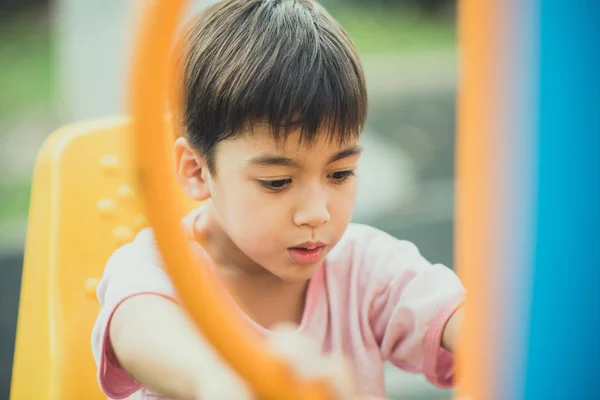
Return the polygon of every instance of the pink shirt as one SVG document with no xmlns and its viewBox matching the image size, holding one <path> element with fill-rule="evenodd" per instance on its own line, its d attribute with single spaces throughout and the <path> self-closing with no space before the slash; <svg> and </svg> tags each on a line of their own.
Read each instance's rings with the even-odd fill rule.
<svg viewBox="0 0 600 400">
<path fill-rule="evenodd" d="M 463 286 L 453 271 L 442 265 L 433 265 L 423 258 L 412 243 L 399 240 L 379 230 L 365 225 L 351 224 L 340 241 L 328 255 L 324 263 L 315 273 L 309 284 L 304 312 L 299 329 L 319 342 L 323 352 L 342 351 L 353 363 L 360 394 L 385 397 L 384 378 L 384 361 L 389 361 L 404 370 L 424 374 L 430 382 L 440 387 L 451 387 L 454 373 L 453 355 L 441 347 L 441 337 L 445 324 L 464 299 Z M 109 260 L 98 288 L 98 297 L 102 308 L 95 324 L 92 336 L 92 349 L 98 368 L 98 378 L 102 390 L 110 399 L 161 399 L 134 381 L 120 366 L 112 349 L 108 333 L 111 317 L 118 306 L 126 299 L 139 294 L 150 293 L 177 299 L 174 289 L 161 265 L 160 258 L 150 228 L 140 232 L 133 242 L 117 250 Z M 200 211 L 196 210 L 183 220 L 184 226 L 189 233 Z M 253 328 L 267 336 L 270 332 L 248 319 Z"/>
</svg>

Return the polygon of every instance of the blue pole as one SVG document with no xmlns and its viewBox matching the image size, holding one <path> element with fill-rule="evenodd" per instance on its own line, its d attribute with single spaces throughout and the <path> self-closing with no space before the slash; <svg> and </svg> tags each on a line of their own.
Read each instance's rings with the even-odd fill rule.
<svg viewBox="0 0 600 400">
<path fill-rule="evenodd" d="M 600 2 L 596 0 L 540 0 L 540 44 L 538 116 L 538 171 L 535 255 L 526 366 L 525 400 L 547 399 L 590 400 L 600 399 Z"/>
</svg>

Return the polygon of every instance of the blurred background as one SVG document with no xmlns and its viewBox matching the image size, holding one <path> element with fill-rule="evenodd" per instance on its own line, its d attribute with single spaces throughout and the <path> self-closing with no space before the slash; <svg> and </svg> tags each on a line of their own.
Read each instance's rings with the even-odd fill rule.
<svg viewBox="0 0 600 400">
<path fill-rule="evenodd" d="M 360 52 L 366 72 L 370 99 L 369 117 L 364 136 L 364 154 L 355 220 L 373 225 L 397 237 L 415 242 L 429 261 L 451 265 L 453 253 L 454 124 L 457 60 L 455 0 L 323 0 L 322 2 L 346 29 Z M 145 1 L 104 0 L 100 2 L 76 0 L 0 0 L 0 400 L 8 398 L 31 178 L 36 155 L 46 137 L 59 126 L 73 121 L 125 112 L 124 89 L 136 20 Z M 451 392 L 434 388 L 420 376 L 403 373 L 389 367 L 387 382 L 390 399 L 419 400 L 451 399 Z M 193 1 L 191 12 L 197 11 L 212 1 Z"/>
</svg>

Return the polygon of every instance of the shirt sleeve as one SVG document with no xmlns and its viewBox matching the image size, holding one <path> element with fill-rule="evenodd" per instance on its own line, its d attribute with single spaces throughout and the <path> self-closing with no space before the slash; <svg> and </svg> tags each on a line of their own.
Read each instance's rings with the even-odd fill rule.
<svg viewBox="0 0 600 400">
<path fill-rule="evenodd" d="M 452 387 L 454 372 L 454 355 L 441 346 L 442 336 L 446 323 L 463 302 L 465 294 L 464 288 L 457 276 L 451 269 L 439 264 L 432 264 L 425 259 L 414 244 L 399 240 L 383 232 L 373 229 L 363 242 L 362 257 L 366 276 L 362 280 L 363 297 L 368 303 L 369 310 L 368 314 L 369 324 L 384 359 L 405 370 L 424 374 L 429 381 L 439 387 Z"/>
<path fill-rule="evenodd" d="M 109 328 L 112 317 L 116 309 L 126 300 L 134 296 L 144 294 L 153 294 L 176 300 L 175 290 L 162 266 L 161 258 L 154 241 L 151 229 L 145 229 L 139 233 L 133 242 L 122 247 L 115 252 L 108 261 L 103 275 L 97 289 L 97 295 L 100 303 L 101 309 L 94 326 L 92 336 L 92 350 L 98 370 L 98 378 L 101 389 L 110 399 L 123 399 L 130 396 L 141 388 L 121 367 L 113 350 L 109 335 Z"/>
</svg>

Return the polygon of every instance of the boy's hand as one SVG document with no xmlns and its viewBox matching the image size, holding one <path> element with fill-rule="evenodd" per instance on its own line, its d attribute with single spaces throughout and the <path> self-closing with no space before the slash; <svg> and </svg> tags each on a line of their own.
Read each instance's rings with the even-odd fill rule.
<svg viewBox="0 0 600 400">
<path fill-rule="evenodd" d="M 270 346 L 281 358 L 291 364 L 299 378 L 310 380 L 324 378 L 331 388 L 336 400 L 358 400 L 350 366 L 346 359 L 338 355 L 322 355 L 317 345 L 312 340 L 298 332 L 295 326 L 286 324 L 277 326 L 274 333 L 269 339 Z"/>
<path fill-rule="evenodd" d="M 297 332 L 294 326 L 283 325 L 275 328 L 268 340 L 268 344 L 275 353 L 292 365 L 296 373 L 303 379 L 310 379 L 325 378 L 330 385 L 337 399 L 342 400 L 358 400 L 349 366 L 341 357 L 322 356 L 317 346 L 311 340 Z M 215 358 L 210 363 L 206 363 L 207 367 L 206 371 L 199 371 L 196 400 L 256 400 L 257 398 L 250 390 L 243 380 L 228 366 L 223 363 L 215 353 Z"/>
<path fill-rule="evenodd" d="M 447 323 L 444 329 L 442 337 L 442 346 L 447 350 L 454 353 L 457 349 L 458 339 L 460 332 L 464 323 L 464 307 L 461 306 L 451 317 Z"/>
</svg>

